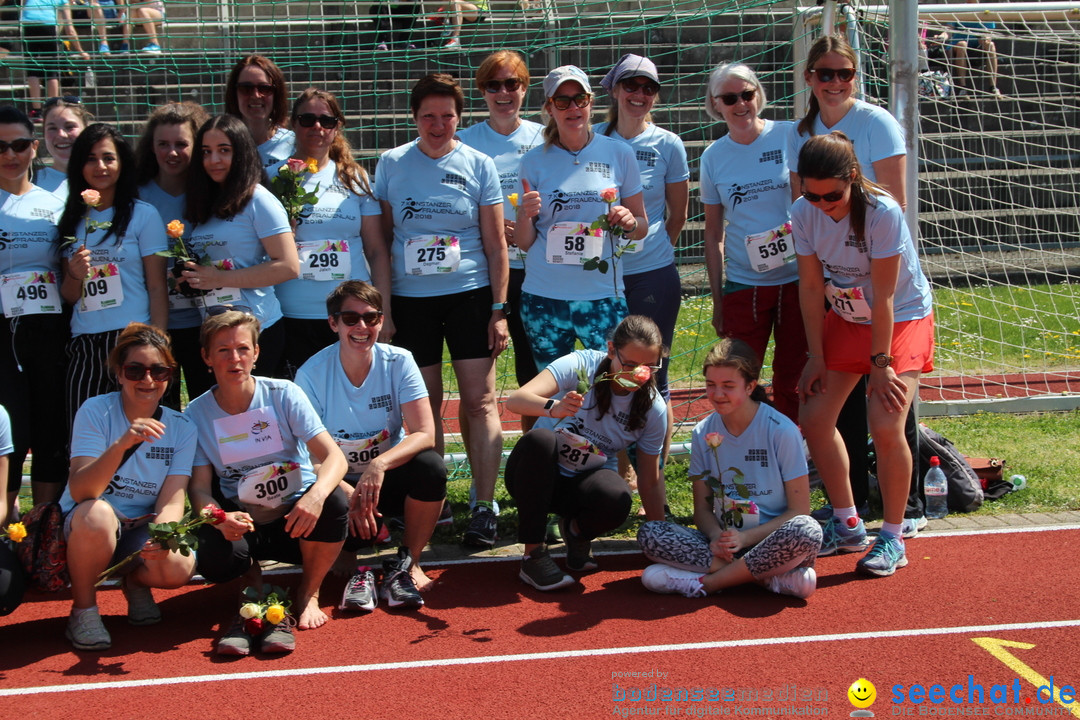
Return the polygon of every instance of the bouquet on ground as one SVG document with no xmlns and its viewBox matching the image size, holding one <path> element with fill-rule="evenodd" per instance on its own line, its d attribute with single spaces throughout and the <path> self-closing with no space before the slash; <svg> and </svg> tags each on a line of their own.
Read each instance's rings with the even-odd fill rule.
<svg viewBox="0 0 1080 720">
<path fill-rule="evenodd" d="M 744 473 L 738 467 L 730 467 L 721 472 L 718 452 L 724 437 L 717 432 L 712 432 L 705 435 L 705 442 L 711 450 L 715 460 L 714 465 L 717 469 L 717 475 L 707 472 L 690 476 L 691 481 L 703 480 L 710 491 L 707 501 L 716 506 L 718 497 L 721 506 L 717 515 L 722 530 L 741 527 L 744 514 L 758 515 L 756 503 L 750 499 L 750 492 L 744 482 Z M 735 492 L 743 502 L 728 497 L 724 491 L 721 474 L 729 471 L 733 473 L 733 481 Z"/>
<path fill-rule="evenodd" d="M 226 512 L 213 504 L 208 504 L 194 517 L 188 520 L 163 523 L 149 523 L 149 542 L 158 544 L 162 549 L 177 552 L 186 557 L 198 547 L 198 539 L 193 530 L 205 524 L 217 525 L 226 521 Z M 99 586 L 111 576 L 134 560 L 143 551 L 140 549 L 125 558 L 120 562 L 102 572 L 94 586 Z"/>
<path fill-rule="evenodd" d="M 187 283 L 180 283 L 175 281 L 181 278 L 188 262 L 205 265 L 210 263 L 209 258 L 200 258 L 196 253 L 189 251 L 184 242 L 185 225 L 179 220 L 175 219 L 167 223 L 166 230 L 168 237 L 174 241 L 168 250 L 155 253 L 155 255 L 173 259 L 173 266 L 171 272 L 170 287 L 174 287 L 183 297 L 190 298 L 199 297 L 205 295 L 207 291 L 193 288 Z"/>
<path fill-rule="evenodd" d="M 251 636 L 257 636 L 267 630 L 269 625 L 278 625 L 290 617 L 291 602 L 288 597 L 287 591 L 277 586 L 264 584 L 261 591 L 249 586 L 242 591 L 242 595 L 246 601 L 240 608 L 239 612 L 244 621 L 244 631 Z"/>
<path fill-rule="evenodd" d="M 295 228 L 298 219 L 309 216 L 318 200 L 319 183 L 312 192 L 304 190 L 305 172 L 313 176 L 318 170 L 318 162 L 311 157 L 305 161 L 295 158 L 290 158 L 279 168 L 278 173 L 270 182 L 270 190 L 279 199 L 287 213 L 291 225 Z"/>
</svg>

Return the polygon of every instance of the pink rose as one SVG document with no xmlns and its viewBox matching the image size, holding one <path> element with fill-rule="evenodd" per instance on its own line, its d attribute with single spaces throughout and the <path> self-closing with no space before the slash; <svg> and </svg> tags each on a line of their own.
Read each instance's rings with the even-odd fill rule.
<svg viewBox="0 0 1080 720">
<path fill-rule="evenodd" d="M 81 192 L 80 196 L 85 204 L 90 207 L 97 207 L 101 201 L 101 194 L 96 190 L 92 189 L 88 189 Z"/>
<path fill-rule="evenodd" d="M 614 188 L 608 188 L 600 192 L 601 199 L 606 203 L 611 204 L 615 202 L 618 196 L 617 190 Z"/>
<path fill-rule="evenodd" d="M 635 368 L 631 374 L 631 378 L 640 386 L 648 382 L 652 375 L 651 367 L 640 365 Z"/>
<path fill-rule="evenodd" d="M 295 158 L 290 158 L 286 164 L 289 170 L 293 171 L 294 173 L 298 173 L 308 168 L 305 161 Z"/>
<path fill-rule="evenodd" d="M 717 432 L 710 432 L 705 437 L 706 444 L 711 448 L 718 448 L 722 445 L 723 437 Z"/>
</svg>

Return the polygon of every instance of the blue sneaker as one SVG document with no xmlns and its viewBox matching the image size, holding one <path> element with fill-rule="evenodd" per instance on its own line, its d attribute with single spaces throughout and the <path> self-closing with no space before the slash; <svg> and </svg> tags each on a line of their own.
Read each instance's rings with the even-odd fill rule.
<svg viewBox="0 0 1080 720">
<path fill-rule="evenodd" d="M 893 575 L 897 568 L 905 567 L 908 563 L 906 556 L 904 543 L 902 539 L 886 533 L 881 533 L 868 553 L 857 562 L 856 570 L 861 573 L 884 577 Z"/>
<path fill-rule="evenodd" d="M 140 50 L 145 54 L 162 54 L 162 48 L 158 44 L 154 43 L 149 43 Z"/>
<path fill-rule="evenodd" d="M 108 42 L 103 41 L 99 43 L 98 51 L 102 54 L 110 54 L 110 47 Z"/>
<path fill-rule="evenodd" d="M 869 547 L 869 543 L 864 523 L 860 518 L 854 528 L 849 529 L 843 528 L 834 516 L 826 524 L 823 529 L 823 537 L 818 556 L 829 556 L 840 553 L 853 553 L 865 551 Z"/>
</svg>

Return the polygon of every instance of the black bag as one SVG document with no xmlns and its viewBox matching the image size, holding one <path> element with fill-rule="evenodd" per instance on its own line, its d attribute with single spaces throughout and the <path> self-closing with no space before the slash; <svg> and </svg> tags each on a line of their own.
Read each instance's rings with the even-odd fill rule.
<svg viewBox="0 0 1080 720">
<path fill-rule="evenodd" d="M 972 512 L 980 508 L 984 501 L 984 493 L 982 484 L 978 476 L 963 454 L 948 440 L 933 430 L 920 423 L 919 430 L 919 467 L 929 469 L 931 456 L 937 456 L 948 483 L 948 507 L 951 512 Z"/>
</svg>

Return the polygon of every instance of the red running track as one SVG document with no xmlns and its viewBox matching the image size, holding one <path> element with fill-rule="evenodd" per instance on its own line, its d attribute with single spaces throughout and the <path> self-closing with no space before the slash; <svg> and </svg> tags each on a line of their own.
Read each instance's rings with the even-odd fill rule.
<svg viewBox="0 0 1080 720">
<path fill-rule="evenodd" d="M 119 589 L 104 590 L 99 601 L 113 638 L 113 649 L 100 653 L 75 653 L 62 637 L 68 599 L 34 597 L 0 625 L 0 710 L 4 717 L 141 718 L 176 714 L 236 718 L 595 718 L 652 714 L 687 717 L 741 714 L 787 707 L 846 717 L 852 709 L 845 692 L 854 679 L 866 677 L 877 686 L 876 717 L 887 717 L 932 706 L 891 702 L 894 686 L 932 685 L 1015 686 L 1020 704 L 946 706 L 984 709 L 991 715 L 1026 707 L 1080 715 L 1075 705 L 1038 705 L 1031 676 L 1080 689 L 1080 585 L 1075 577 L 1080 529 L 926 537 L 908 541 L 910 565 L 889 579 L 861 579 L 854 574 L 855 555 L 820 559 L 818 592 L 807 601 L 778 596 L 751 586 L 704 599 L 652 595 L 642 588 L 637 577 L 647 561 L 638 554 L 603 558 L 603 571 L 585 576 L 579 590 L 543 595 L 518 582 L 515 561 L 473 563 L 432 569 L 438 583 L 420 613 L 391 613 L 381 607 L 368 616 L 336 617 L 325 628 L 298 634 L 298 650 L 289 656 L 220 660 L 211 655 L 212 641 L 228 618 L 234 587 L 192 587 L 158 594 L 167 620 L 154 628 L 132 628 L 123 621 L 124 603 Z M 662 688 L 715 688 L 719 698 L 694 702 L 617 702 L 618 693 L 648 692 L 653 683 Z M 1011 642 L 1001 660 L 973 641 L 976 637 Z M 323 597 L 336 600 L 342 582 L 328 579 Z M 101 686 L 112 682 L 139 684 L 135 687 Z"/>
</svg>

